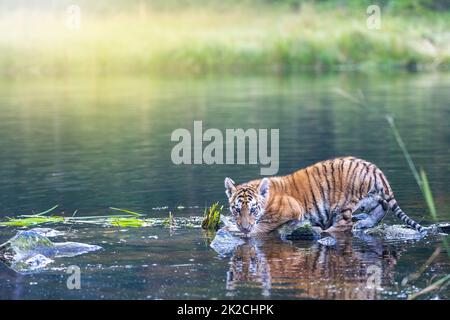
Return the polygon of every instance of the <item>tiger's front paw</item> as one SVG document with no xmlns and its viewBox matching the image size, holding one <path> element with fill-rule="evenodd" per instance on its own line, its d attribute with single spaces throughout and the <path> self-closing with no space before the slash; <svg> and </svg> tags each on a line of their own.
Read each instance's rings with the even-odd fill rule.
<svg viewBox="0 0 450 320">
<path fill-rule="evenodd" d="M 352 228 L 352 231 L 362 231 L 360 230 L 371 228 L 375 226 L 376 224 L 376 222 L 369 218 L 365 218 L 367 219 L 360 220 L 355 223 Z"/>
<path fill-rule="evenodd" d="M 369 218 L 369 215 L 365 213 L 359 213 L 361 214 L 356 214 L 352 216 L 352 221 L 356 222 L 357 221 L 365 220 Z"/>
</svg>

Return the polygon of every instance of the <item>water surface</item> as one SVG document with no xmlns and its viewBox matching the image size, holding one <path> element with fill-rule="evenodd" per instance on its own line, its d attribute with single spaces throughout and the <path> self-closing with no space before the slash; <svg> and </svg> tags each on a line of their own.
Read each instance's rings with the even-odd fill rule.
<svg viewBox="0 0 450 320">
<path fill-rule="evenodd" d="M 60 79 L 2 80 L 0 84 L 0 211 L 2 217 L 45 210 L 57 202 L 66 215 L 92 215 L 105 214 L 110 206 L 125 208 L 157 217 L 167 216 L 170 210 L 177 216 L 201 216 L 203 207 L 216 201 L 226 204 L 222 179 L 228 176 L 239 182 L 259 177 L 260 167 L 256 165 L 206 165 L 176 166 L 171 161 L 171 132 L 178 128 L 193 129 L 193 120 L 202 120 L 204 128 L 263 128 L 280 130 L 280 174 L 286 174 L 320 160 L 346 155 L 361 157 L 378 165 L 388 177 L 401 207 L 412 217 L 426 225 L 432 223 L 420 192 L 384 118 L 385 114 L 392 114 L 416 164 L 427 172 L 441 221 L 450 221 L 450 127 L 450 75 L 444 74 L 367 76 L 354 74 L 321 76 L 172 79 L 123 78 L 119 79 Z M 402 286 L 401 279 L 420 268 L 441 242 L 437 237 L 414 242 L 389 242 L 376 239 L 365 241 L 348 237 L 339 238 L 336 247 L 325 247 L 309 241 L 282 242 L 276 239 L 248 241 L 229 256 L 221 257 L 208 246 L 210 238 L 199 229 L 135 228 L 108 228 L 97 226 L 55 227 L 68 232 L 61 240 L 77 241 L 101 245 L 104 250 L 72 258 L 58 259 L 47 269 L 32 275 L 20 275 L 0 264 L 0 299 L 73 298 L 165 299 L 182 298 L 286 298 L 373 299 L 406 298 L 407 294 L 425 287 L 433 274 L 439 277 L 450 273 L 450 264 L 445 250 L 413 285 Z M 67 290 L 65 268 L 74 264 L 82 269 L 82 290 Z M 335 92 L 339 88 L 364 97 L 369 108 L 359 107 Z M 0 243 L 16 234 L 17 228 L 1 228 Z M 372 270 L 378 270 L 379 290 L 367 284 Z M 428 294 L 427 298 L 450 298 L 446 289 L 438 293 Z M 387 218 L 388 223 L 398 223 L 392 218 Z"/>
</svg>

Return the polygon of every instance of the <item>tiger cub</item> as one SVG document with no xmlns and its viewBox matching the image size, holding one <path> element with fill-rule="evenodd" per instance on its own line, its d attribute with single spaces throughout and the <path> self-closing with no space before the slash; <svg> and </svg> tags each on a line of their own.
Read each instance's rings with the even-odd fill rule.
<svg viewBox="0 0 450 320">
<path fill-rule="evenodd" d="M 226 193 L 228 197 L 230 210 L 239 230 L 246 235 L 252 235 L 270 232 L 287 222 L 294 220 L 309 220 L 312 225 L 327 232 L 344 231 L 352 229 L 361 229 L 373 227 L 383 219 L 388 210 L 392 210 L 395 215 L 405 223 L 421 233 L 426 229 L 407 216 L 400 208 L 396 201 L 392 190 L 383 172 L 373 164 L 367 161 L 352 157 L 344 157 L 320 162 L 286 176 L 265 178 L 237 185 L 229 178 L 225 179 Z"/>
</svg>

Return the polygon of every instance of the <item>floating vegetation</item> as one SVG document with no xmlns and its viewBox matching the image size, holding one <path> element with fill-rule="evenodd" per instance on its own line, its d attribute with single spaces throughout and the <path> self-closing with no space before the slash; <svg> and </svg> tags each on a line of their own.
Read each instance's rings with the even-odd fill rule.
<svg viewBox="0 0 450 320">
<path fill-rule="evenodd" d="M 442 233 L 447 234 L 450 230 L 449 223 L 440 223 L 431 189 L 425 170 L 422 168 L 418 170 L 397 128 L 394 120 L 392 116 L 386 114 L 385 117 L 398 145 L 420 190 L 426 203 L 430 216 L 436 224 L 426 227 L 426 233 L 431 234 Z M 374 228 L 376 233 L 384 233 L 387 237 L 392 239 L 401 238 L 421 238 L 423 234 L 414 233 L 416 230 L 409 230 L 397 226 Z M 436 249 L 434 253 L 429 257 L 421 269 L 417 272 L 403 279 L 403 286 L 412 281 L 417 280 L 432 263 L 441 253 L 441 251 L 446 251 L 449 258 L 450 256 L 450 246 L 446 237 L 443 236 L 442 243 L 446 250 Z M 447 276 L 433 283 L 421 291 L 409 296 L 408 299 L 415 299 L 420 296 L 448 286 L 450 283 L 450 275 Z M 350 94 L 340 89 L 335 92 L 356 104 L 368 109 L 369 105 L 362 93 L 357 97 Z"/>
<path fill-rule="evenodd" d="M 425 294 L 427 294 L 434 291 L 443 289 L 450 285 L 450 274 L 434 282 L 425 288 L 418 292 L 409 296 L 408 295 L 408 300 L 413 300 Z"/>
<path fill-rule="evenodd" d="M 65 218 L 61 216 L 43 216 L 46 214 L 51 212 L 56 209 L 59 205 L 56 205 L 51 208 L 42 212 L 36 214 L 30 215 L 21 215 L 17 218 L 11 218 L 7 217 L 8 221 L 0 222 L 0 226 L 10 226 L 25 227 L 49 223 L 55 223 L 64 222 Z"/>
<path fill-rule="evenodd" d="M 50 217 L 37 217 L 31 218 L 33 217 L 27 218 L 8 218 L 9 220 L 8 221 L 0 222 L 0 226 L 10 226 L 25 227 L 50 223 L 55 223 L 64 222 L 66 218 L 59 216 L 52 216 Z"/>
<path fill-rule="evenodd" d="M 108 223 L 113 226 L 124 227 L 142 227 L 146 226 L 145 220 L 141 219 L 134 218 L 120 217 L 113 217 L 108 219 Z"/>
<path fill-rule="evenodd" d="M 217 202 L 213 204 L 208 208 L 205 208 L 204 213 L 203 221 L 201 225 L 203 229 L 208 230 L 213 230 L 215 231 L 219 229 L 219 226 L 221 221 L 220 216 L 221 218 L 221 213 L 223 209 L 222 205 L 219 209 L 219 203 Z"/>
<path fill-rule="evenodd" d="M 170 227 L 172 228 L 176 226 L 176 223 L 173 215 L 172 212 L 169 212 L 169 214 L 168 218 L 164 219 L 163 221 L 163 225 L 168 226 L 166 227 Z"/>
<path fill-rule="evenodd" d="M 112 207 L 109 208 L 109 209 L 117 211 L 119 211 L 130 214 L 134 216 L 138 216 L 136 217 L 142 216 L 142 214 L 136 212 L 130 211 L 132 210 L 123 209 Z"/>
<path fill-rule="evenodd" d="M 0 227 L 27 227 L 46 224 L 54 224 L 58 223 L 71 224 L 91 224 L 109 227 L 139 227 L 160 226 L 172 228 L 179 228 L 183 227 L 188 228 L 199 228 L 201 225 L 202 217 L 180 217 L 175 219 L 174 215 L 170 211 L 167 218 L 149 218 L 142 214 L 126 209 L 111 207 L 109 208 L 110 210 L 123 212 L 124 214 L 92 216 L 74 216 L 66 217 L 58 215 L 52 216 L 44 216 L 59 207 L 57 205 L 47 210 L 33 215 L 21 215 L 16 218 L 6 218 L 9 220 L 0 222 Z"/>
</svg>

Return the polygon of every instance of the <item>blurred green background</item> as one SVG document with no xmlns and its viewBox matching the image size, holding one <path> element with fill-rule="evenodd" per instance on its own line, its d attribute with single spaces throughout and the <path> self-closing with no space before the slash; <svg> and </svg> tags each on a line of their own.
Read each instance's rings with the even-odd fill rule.
<svg viewBox="0 0 450 320">
<path fill-rule="evenodd" d="M 170 155 L 175 143 L 170 140 L 171 133 L 178 128 L 192 129 L 194 120 L 203 120 L 203 128 L 256 128 L 279 129 L 280 176 L 322 160 L 351 154 L 377 164 L 387 176 L 401 206 L 407 214 L 425 226 L 450 220 L 450 72 L 450 14 L 449 0 L 378 1 L 222 0 L 89 0 L 0 0 L 0 223 L 23 214 L 40 212 L 59 204 L 51 214 L 82 217 L 111 214 L 109 207 L 123 208 L 161 218 L 201 216 L 204 208 L 215 202 L 227 205 L 223 182 L 227 175 L 239 183 L 260 177 L 260 165 L 174 165 Z M 83 290 L 68 290 L 61 275 L 69 260 L 62 259 L 45 272 L 18 277 L 0 263 L 0 299 L 78 299 L 269 298 L 325 298 L 402 299 L 449 275 L 449 265 L 445 250 L 419 280 L 400 287 L 400 280 L 422 268 L 442 240 L 394 244 L 376 241 L 375 246 L 355 238 L 329 248 L 310 243 L 274 245 L 281 254 L 270 261 L 262 248 L 256 265 L 252 256 L 235 288 L 228 285 L 230 263 L 215 254 L 198 228 L 175 230 L 148 228 L 99 228 L 88 226 L 68 232 L 72 240 L 103 245 L 102 253 L 83 256 L 75 262 L 83 271 Z M 438 215 L 434 219 L 384 115 L 392 116 L 417 168 L 426 171 Z M 383 266 L 382 290 L 367 290 L 366 268 L 370 265 Z M 381 29 L 367 28 L 367 7 L 375 4 L 381 7 Z M 444 285 L 440 293 L 429 292 L 428 299 L 449 299 L 450 289 Z M 0 228 L 0 244 L 17 232 L 15 227 Z M 260 279 L 252 275 L 251 270 L 267 270 Z M 320 261 L 305 268 L 299 261 Z M 385 223 L 401 223 L 389 214 Z"/>
<path fill-rule="evenodd" d="M 286 73 L 299 71 L 322 72 L 341 70 L 437 70 L 448 69 L 450 62 L 450 2 L 445 0 L 381 1 L 347 1 L 331 0 L 314 1 L 292 0 L 137 0 L 57 1 L 51 0 L 29 1 L 2 0 L 0 4 L 0 73 L 10 77 L 32 76 L 153 74 L 166 75 L 224 73 Z M 367 6 L 375 3 L 381 7 L 381 28 L 377 30 L 369 29 L 366 24 L 368 17 Z M 77 14 L 70 10 L 71 4 L 79 7 L 79 25 L 73 24 Z"/>
</svg>

